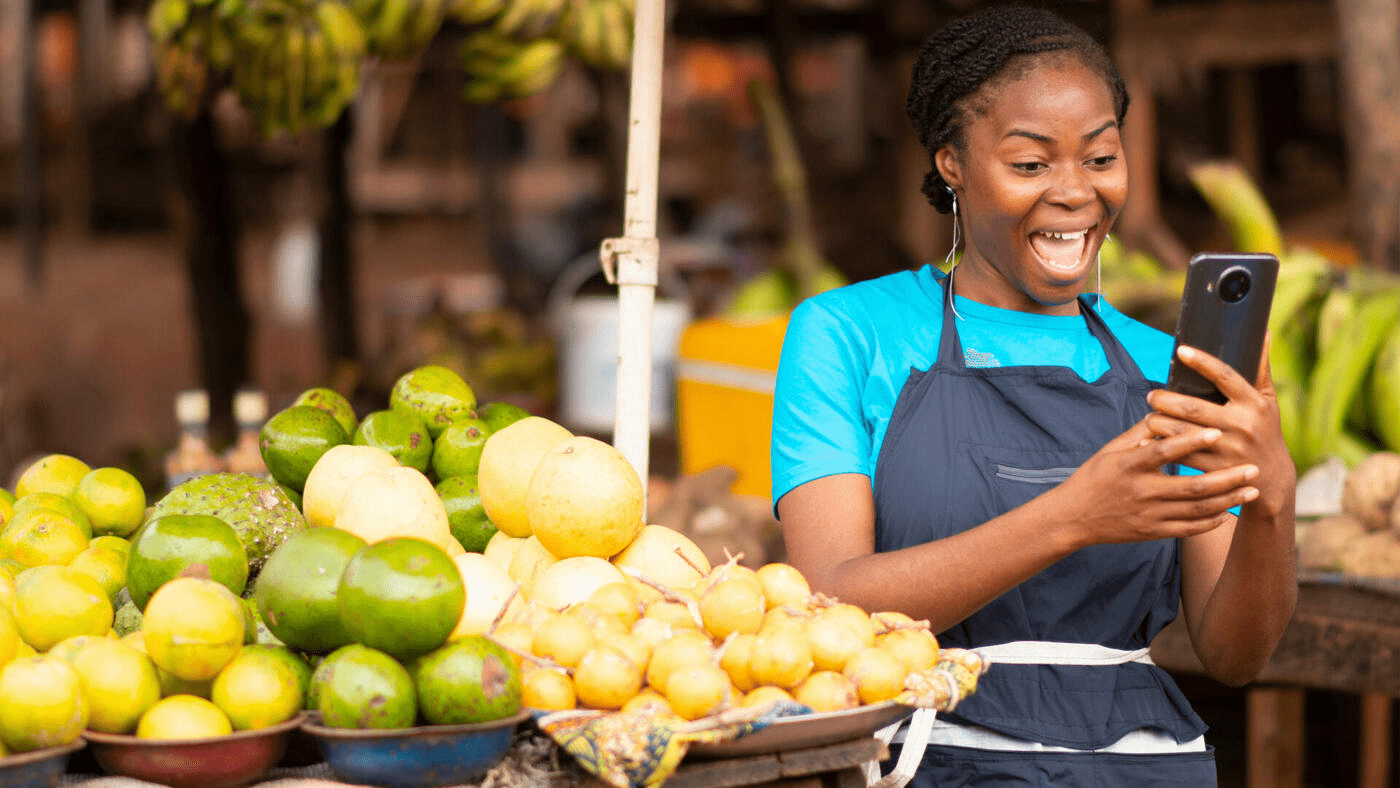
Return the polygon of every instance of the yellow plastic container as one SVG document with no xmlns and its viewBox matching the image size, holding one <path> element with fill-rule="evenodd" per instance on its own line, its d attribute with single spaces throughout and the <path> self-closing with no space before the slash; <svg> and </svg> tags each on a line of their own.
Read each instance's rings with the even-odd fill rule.
<svg viewBox="0 0 1400 788">
<path fill-rule="evenodd" d="M 733 489 L 738 494 L 771 495 L 770 445 L 774 386 L 788 315 L 759 320 L 707 319 L 692 322 L 683 332 L 679 346 L 676 400 L 678 444 L 682 473 L 693 474 L 718 465 L 729 465 L 739 473 Z"/>
</svg>

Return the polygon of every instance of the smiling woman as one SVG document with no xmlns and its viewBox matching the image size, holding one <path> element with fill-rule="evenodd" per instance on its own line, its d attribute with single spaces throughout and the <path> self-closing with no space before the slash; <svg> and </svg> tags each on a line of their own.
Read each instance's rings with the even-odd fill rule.
<svg viewBox="0 0 1400 788">
<path fill-rule="evenodd" d="M 1266 663 L 1293 608 L 1293 468 L 1280 434 L 1276 402 L 1266 368 L 1249 381 L 1205 353 L 1182 352 L 1181 359 L 1229 393 L 1223 406 L 1163 390 L 1173 339 L 1120 313 L 1087 288 L 1102 244 L 1129 194 L 1120 136 L 1129 103 L 1122 81 L 1101 47 L 1083 31 L 1046 11 L 1001 5 L 955 22 L 927 41 L 914 67 L 907 110 L 931 163 L 922 189 L 936 210 L 951 214 L 966 243 L 960 262 L 946 277 L 931 265 L 834 290 L 803 302 L 790 319 L 778 373 L 773 425 L 773 492 L 790 559 L 818 590 L 868 609 L 896 610 L 932 622 L 941 644 L 980 649 L 994 666 L 956 713 L 923 720 L 897 736 L 895 772 L 921 786 L 1212 786 L 1216 771 L 1203 724 L 1169 676 L 1146 657 L 1152 638 L 1181 611 L 1202 664 L 1220 681 L 1243 684 Z"/>
</svg>

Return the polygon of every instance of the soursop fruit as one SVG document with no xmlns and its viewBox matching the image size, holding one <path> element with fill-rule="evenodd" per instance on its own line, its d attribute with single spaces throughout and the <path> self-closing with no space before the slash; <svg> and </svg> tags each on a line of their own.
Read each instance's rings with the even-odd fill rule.
<svg viewBox="0 0 1400 788">
<path fill-rule="evenodd" d="M 216 473 L 193 478 L 175 487 L 154 505 L 151 519 L 169 514 L 205 514 L 219 518 L 234 528 L 248 554 L 250 577 L 257 573 L 268 556 L 292 531 L 307 527 L 306 521 L 297 508 L 275 481 L 240 473 Z"/>
</svg>

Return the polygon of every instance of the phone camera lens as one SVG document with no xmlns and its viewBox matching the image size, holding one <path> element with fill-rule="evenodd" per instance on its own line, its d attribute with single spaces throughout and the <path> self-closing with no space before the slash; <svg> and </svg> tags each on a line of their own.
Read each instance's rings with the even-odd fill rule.
<svg viewBox="0 0 1400 788">
<path fill-rule="evenodd" d="M 1227 303 L 1236 303 L 1244 299 L 1250 290 L 1251 280 L 1248 270 L 1241 268 L 1233 268 L 1226 271 L 1219 279 L 1217 290 L 1220 298 Z"/>
</svg>

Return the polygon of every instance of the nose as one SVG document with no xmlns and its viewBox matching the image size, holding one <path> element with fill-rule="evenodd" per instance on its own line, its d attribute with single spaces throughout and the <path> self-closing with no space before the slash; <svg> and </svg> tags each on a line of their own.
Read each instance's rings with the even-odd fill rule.
<svg viewBox="0 0 1400 788">
<path fill-rule="evenodd" d="M 1046 194 L 1046 199 L 1051 203 L 1073 209 L 1082 207 L 1094 200 L 1094 186 L 1090 174 L 1081 167 L 1066 167 L 1059 168 Z"/>
</svg>

